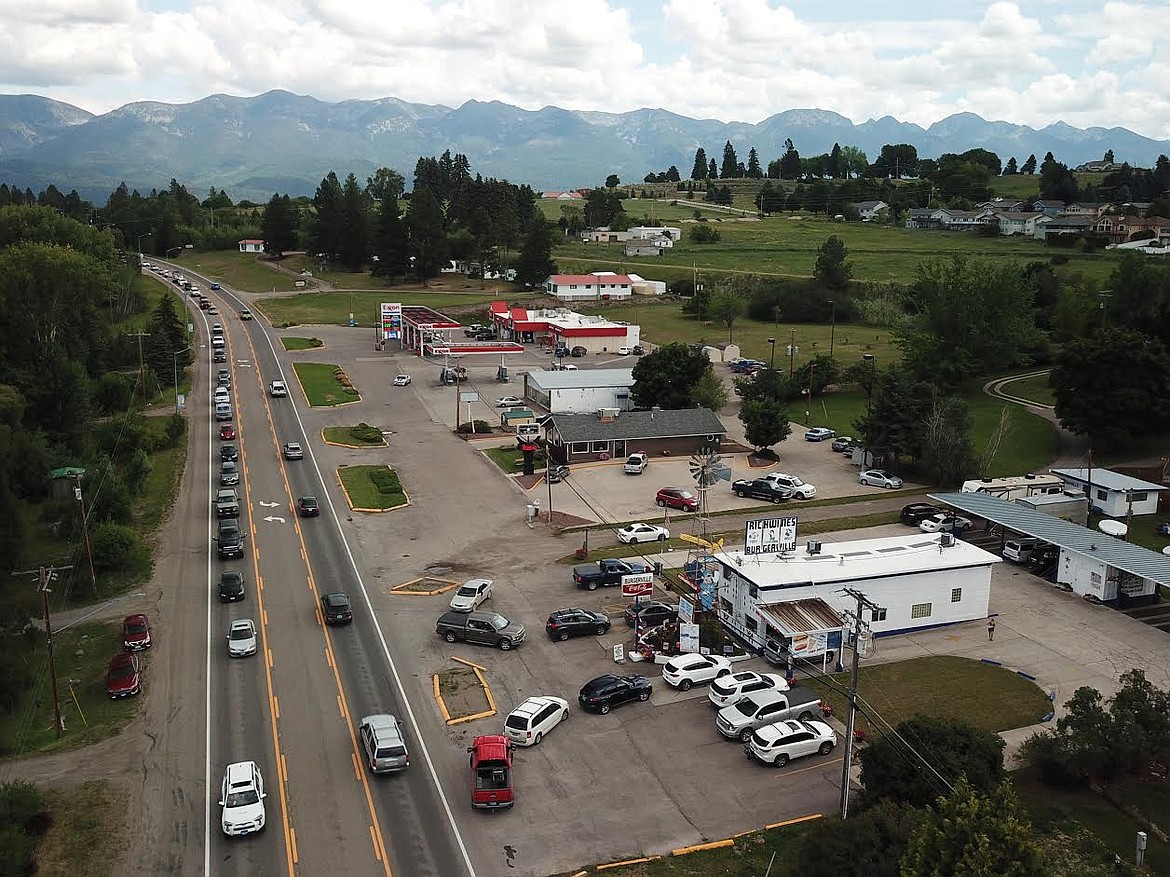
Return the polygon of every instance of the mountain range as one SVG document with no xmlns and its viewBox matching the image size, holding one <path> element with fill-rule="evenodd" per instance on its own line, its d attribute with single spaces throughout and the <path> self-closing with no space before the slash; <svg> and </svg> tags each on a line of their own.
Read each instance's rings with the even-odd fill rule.
<svg viewBox="0 0 1170 877">
<path fill-rule="evenodd" d="M 355 173 L 361 183 L 380 166 L 396 168 L 410 181 L 418 158 L 450 152 L 467 154 L 474 173 L 529 184 L 539 190 L 599 185 L 611 172 L 630 183 L 675 165 L 686 178 L 698 147 L 721 164 L 724 142 L 731 141 L 741 162 L 755 146 L 763 165 L 780 156 L 789 137 L 804 157 L 830 151 L 834 143 L 859 147 L 874 161 L 883 144 L 911 143 L 923 158 L 980 147 L 1021 163 L 1032 153 L 1040 160 L 1048 150 L 1069 167 L 1100 158 L 1110 148 L 1118 161 L 1151 168 L 1159 154 L 1170 153 L 1170 145 L 1118 127 L 1078 129 L 1059 121 L 1040 130 L 960 112 L 924 128 L 887 116 L 857 124 L 836 113 L 815 109 L 788 109 L 756 124 L 693 119 L 656 108 L 620 113 L 571 111 L 553 107 L 530 111 L 499 102 L 469 101 L 457 108 L 411 103 L 394 98 L 329 102 L 277 90 L 252 97 L 214 95 L 189 103 L 134 102 L 100 115 L 36 95 L 0 95 L 0 181 L 37 191 L 52 183 L 102 204 L 120 181 L 143 192 L 166 187 L 173 177 L 201 196 L 209 187 L 224 188 L 233 199 L 266 200 L 274 192 L 311 195 L 326 172 Z"/>
</svg>

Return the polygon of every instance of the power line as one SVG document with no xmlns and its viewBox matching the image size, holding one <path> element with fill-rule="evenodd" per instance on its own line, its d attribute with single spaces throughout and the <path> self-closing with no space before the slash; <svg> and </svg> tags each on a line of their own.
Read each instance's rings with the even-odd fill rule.
<svg viewBox="0 0 1170 877">
<path fill-rule="evenodd" d="M 53 640 L 48 596 L 51 592 L 49 584 L 56 576 L 57 571 L 72 569 L 72 565 L 66 566 L 41 566 L 35 570 L 27 570 L 11 573 L 15 576 L 24 576 L 36 573 L 38 578 L 38 589 L 42 595 L 43 615 L 46 631 L 46 641 L 54 711 L 54 723 L 57 739 L 61 737 L 63 726 L 55 665 Z"/>
</svg>

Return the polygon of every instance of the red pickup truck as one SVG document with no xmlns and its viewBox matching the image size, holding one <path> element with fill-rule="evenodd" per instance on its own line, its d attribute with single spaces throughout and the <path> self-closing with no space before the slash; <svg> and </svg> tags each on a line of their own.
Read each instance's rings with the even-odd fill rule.
<svg viewBox="0 0 1170 877">
<path fill-rule="evenodd" d="M 476 809 L 500 809 L 513 807 L 514 795 L 512 783 L 512 760 L 513 744 L 503 735 L 484 735 L 474 738 L 472 746 L 468 747 L 470 758 L 472 807 Z"/>
</svg>

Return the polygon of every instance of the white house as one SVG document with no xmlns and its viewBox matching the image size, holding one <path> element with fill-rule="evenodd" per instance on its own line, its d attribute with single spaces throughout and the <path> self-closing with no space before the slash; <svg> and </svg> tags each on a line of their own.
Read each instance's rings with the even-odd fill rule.
<svg viewBox="0 0 1170 877">
<path fill-rule="evenodd" d="M 639 226 L 637 227 L 631 227 L 629 231 L 631 238 L 636 240 L 643 239 L 654 239 L 662 237 L 669 238 L 672 242 L 681 240 L 682 233 L 680 228 L 674 227 L 650 226 Z"/>
<path fill-rule="evenodd" d="M 1029 237 L 1035 237 L 1036 220 L 1047 215 L 1042 213 L 1033 211 L 1001 211 L 991 212 L 991 218 L 998 222 L 1000 234 L 1006 236 L 1021 235 Z"/>
<path fill-rule="evenodd" d="M 593 229 L 587 229 L 581 232 L 581 240 L 585 243 L 622 243 L 635 239 L 631 231 L 620 231 L 612 230 L 607 227 L 600 227 Z"/>
<path fill-rule="evenodd" d="M 884 211 L 888 210 L 889 206 L 886 202 L 878 200 L 876 201 L 867 201 L 855 202 L 854 206 L 857 210 L 862 221 L 871 221 L 876 218 L 880 218 L 880 214 Z"/>
<path fill-rule="evenodd" d="M 633 285 L 633 292 L 637 295 L 652 295 L 656 296 L 665 295 L 667 291 L 667 286 L 666 281 L 648 280 L 636 274 L 632 273 L 628 275 Z"/>
<path fill-rule="evenodd" d="M 238 241 L 239 252 L 244 253 L 262 253 L 264 250 L 264 244 L 263 240 L 253 239 L 247 239 Z"/>
<path fill-rule="evenodd" d="M 589 413 L 608 408 L 616 408 L 627 410 L 631 407 L 629 393 L 634 381 L 631 369 L 582 369 L 575 371 L 534 370 L 524 375 L 524 397 L 554 413 Z"/>
<path fill-rule="evenodd" d="M 984 225 L 992 215 L 992 211 L 982 210 L 958 210 L 957 209 L 939 209 L 933 216 L 942 228 L 955 231 L 976 229 Z"/>
<path fill-rule="evenodd" d="M 790 554 L 746 555 L 736 549 L 717 551 L 713 556 L 718 565 L 716 609 L 720 621 L 736 635 L 759 649 L 769 640 L 790 641 L 789 651 L 799 656 L 794 637 L 799 632 L 786 625 L 786 608 L 793 604 L 809 607 L 819 603 L 836 613 L 856 610 L 856 601 L 842 591 L 847 586 L 862 592 L 881 609 L 864 615 L 875 635 L 889 635 L 987 618 L 993 565 L 1001 561 L 997 556 L 947 534 L 918 534 L 825 544 L 811 540 Z"/>
<path fill-rule="evenodd" d="M 564 301 L 591 300 L 611 300 L 629 298 L 633 293 L 633 282 L 629 276 L 610 273 L 593 273 L 584 275 L 552 275 L 546 279 L 544 285 L 546 292 Z"/>
<path fill-rule="evenodd" d="M 1132 501 L 1132 514 L 1136 516 L 1156 514 L 1158 507 L 1159 493 L 1170 488 L 1101 468 L 1075 468 L 1071 469 L 1052 469 L 1051 473 L 1064 480 L 1067 490 L 1081 492 L 1088 496 L 1091 483 L 1092 489 L 1092 504 L 1095 509 L 1099 508 L 1106 516 L 1123 518 L 1130 514 L 1130 505 Z"/>
</svg>

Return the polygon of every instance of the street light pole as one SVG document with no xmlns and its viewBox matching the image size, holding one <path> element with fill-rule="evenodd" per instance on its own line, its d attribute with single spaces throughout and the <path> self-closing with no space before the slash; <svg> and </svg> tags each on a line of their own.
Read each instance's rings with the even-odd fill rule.
<svg viewBox="0 0 1170 877">
<path fill-rule="evenodd" d="M 769 337 L 767 340 L 771 347 L 770 364 L 770 369 L 774 369 L 775 347 L 776 341 L 776 337 Z"/>
<path fill-rule="evenodd" d="M 869 364 L 870 368 L 869 378 L 867 382 L 867 422 L 872 416 L 872 390 L 875 377 L 876 363 L 876 357 L 872 354 L 863 354 L 863 360 Z"/>
<path fill-rule="evenodd" d="M 790 360 L 790 383 L 794 376 L 794 358 L 796 350 L 795 339 L 795 329 L 793 328 L 790 334 L 789 356 Z"/>
<path fill-rule="evenodd" d="M 141 240 L 145 237 L 152 237 L 152 232 L 147 232 L 137 236 L 137 241 L 136 246 L 138 253 L 139 259 L 140 264 L 142 260 Z"/>
<path fill-rule="evenodd" d="M 177 415 L 179 411 L 178 377 L 177 366 L 177 359 L 178 355 L 185 353 L 190 350 L 190 344 L 188 346 L 178 351 L 173 352 L 174 378 L 175 404 L 175 411 Z"/>
<path fill-rule="evenodd" d="M 830 359 L 833 355 L 835 334 L 835 300 L 828 300 L 831 307 L 830 324 Z"/>
</svg>

